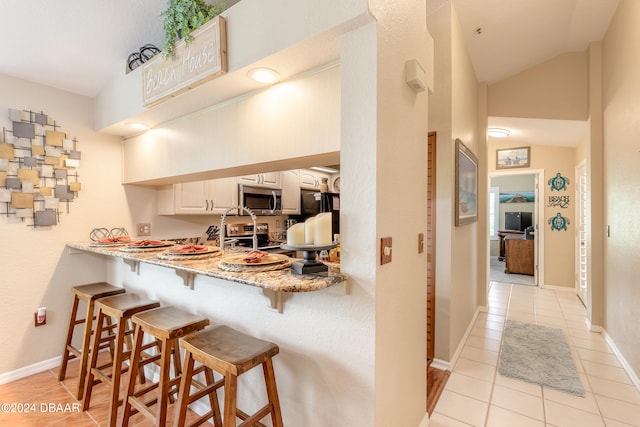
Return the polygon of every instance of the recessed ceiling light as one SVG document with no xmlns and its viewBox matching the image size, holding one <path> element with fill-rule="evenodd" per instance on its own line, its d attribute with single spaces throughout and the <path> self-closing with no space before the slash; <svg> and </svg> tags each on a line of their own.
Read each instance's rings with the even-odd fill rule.
<svg viewBox="0 0 640 427">
<path fill-rule="evenodd" d="M 511 134 L 509 129 L 501 128 L 488 128 L 488 133 L 487 131 L 488 136 L 493 137 L 502 138 L 507 137 Z"/>
<path fill-rule="evenodd" d="M 135 122 L 127 122 L 126 125 L 134 129 L 139 130 L 149 130 L 150 128 L 151 127 L 143 123 Z"/>
<path fill-rule="evenodd" d="M 254 68 L 249 71 L 248 74 L 249 77 L 258 82 L 267 84 L 272 83 L 279 81 L 280 77 L 278 73 L 274 70 L 267 68 Z"/>
</svg>

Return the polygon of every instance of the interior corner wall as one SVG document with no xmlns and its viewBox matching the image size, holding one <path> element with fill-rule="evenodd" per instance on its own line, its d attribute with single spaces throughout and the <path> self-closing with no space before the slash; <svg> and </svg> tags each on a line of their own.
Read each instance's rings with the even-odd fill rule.
<svg viewBox="0 0 640 427">
<path fill-rule="evenodd" d="M 426 252 L 418 253 L 417 246 L 418 233 L 425 233 L 427 221 L 427 111 L 428 95 L 426 91 L 417 92 L 406 83 L 405 70 L 407 60 L 416 59 L 423 67 L 427 67 L 429 55 L 425 3 L 411 0 L 375 0 L 370 2 L 371 12 L 378 23 L 377 64 L 377 141 L 371 149 L 376 150 L 375 178 L 376 194 L 376 244 L 381 237 L 392 236 L 392 261 L 376 269 L 376 426 L 417 426 L 426 414 L 426 279 L 427 261 Z M 410 209 L 400 216 L 399 209 Z"/>
<path fill-rule="evenodd" d="M 484 226 L 476 222 L 471 224 L 457 227 L 453 222 L 452 239 L 452 282 L 452 303 L 451 344 L 450 351 L 453 356 L 459 346 L 478 306 L 479 266 L 479 235 L 478 230 Z M 478 85 L 472 63 L 464 42 L 464 37 L 454 7 L 452 13 L 452 96 L 453 100 L 452 119 L 452 135 L 454 140 L 458 138 L 481 160 L 484 156 L 480 155 L 481 145 L 478 135 Z M 478 200 L 488 198 L 486 186 L 478 186 Z M 451 144 L 450 153 L 455 157 L 455 144 Z"/>
<path fill-rule="evenodd" d="M 640 287 L 637 282 L 640 275 L 640 218 L 637 214 L 637 201 L 640 197 L 638 166 L 640 159 L 637 142 L 640 131 L 640 115 L 638 97 L 640 90 L 640 66 L 636 53 L 640 48 L 640 35 L 637 24 L 640 20 L 640 2 L 633 0 L 621 0 L 602 43 L 604 143 L 604 185 L 605 205 L 604 220 L 610 230 L 610 237 L 605 234 L 604 255 L 605 268 L 604 275 L 604 327 L 636 374 L 640 376 L 640 331 L 637 314 L 640 303 Z"/>
<path fill-rule="evenodd" d="M 499 82 L 491 85 L 488 95 L 488 116 L 533 118 L 565 120 L 586 120 L 588 116 L 588 58 L 586 52 L 571 52 L 559 55 L 545 62 Z"/>
<path fill-rule="evenodd" d="M 436 266 L 435 340 L 434 349 L 436 359 L 447 361 L 451 360 L 451 304 L 452 294 L 451 276 L 452 270 L 453 190 L 454 159 L 452 149 L 452 95 L 451 91 L 452 81 L 452 47 L 451 22 L 452 6 L 447 4 L 428 17 L 427 23 L 429 31 L 434 40 L 434 89 L 429 98 L 428 115 L 429 130 L 436 132 L 436 199 L 435 206 L 437 223 L 435 232 L 436 246 L 435 262 Z"/>
<path fill-rule="evenodd" d="M 78 170 L 81 192 L 67 207 L 61 202 L 58 225 L 48 227 L 32 227 L 30 220 L 22 221 L 11 215 L 0 218 L 0 235 L 4 244 L 0 248 L 0 258 L 2 262 L 2 298 L 0 302 L 0 375 L 14 372 L 33 364 L 60 357 L 67 328 L 72 298 L 69 288 L 74 285 L 107 279 L 107 269 L 101 256 L 71 255 L 64 245 L 70 241 L 87 241 L 91 230 L 96 227 L 124 227 L 131 232 L 133 226 L 121 181 L 121 139 L 93 132 L 93 100 L 88 98 L 0 74 L 0 92 L 2 96 L 0 111 L 0 126 L 11 128 L 7 121 L 9 108 L 43 112 L 60 124 L 58 130 L 76 138 L 82 157 Z M 47 324 L 35 329 L 33 314 L 40 305 L 47 307 Z"/>
<path fill-rule="evenodd" d="M 476 155 L 482 163 L 484 159 L 484 147 L 478 136 L 479 116 L 478 112 L 479 88 L 469 56 L 465 46 L 456 12 L 452 5 L 448 3 L 428 18 L 429 29 L 435 41 L 435 86 L 434 93 L 429 102 L 429 130 L 437 132 L 436 233 L 436 306 L 435 357 L 442 360 L 451 361 L 478 306 L 480 280 L 479 273 L 479 223 L 459 227 L 455 227 L 454 214 L 455 139 L 459 137 Z M 487 192 L 486 185 L 479 185 L 478 199 L 486 197 Z M 480 164 L 479 171 L 484 169 Z"/>
</svg>

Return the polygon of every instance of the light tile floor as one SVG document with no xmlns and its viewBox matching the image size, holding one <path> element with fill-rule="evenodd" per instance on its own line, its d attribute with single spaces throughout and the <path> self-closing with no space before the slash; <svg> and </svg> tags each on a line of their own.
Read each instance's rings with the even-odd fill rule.
<svg viewBox="0 0 640 427">
<path fill-rule="evenodd" d="M 640 426 L 640 393 L 635 387 L 601 334 L 588 331 L 585 323 L 586 315 L 585 308 L 574 293 L 492 281 L 488 299 L 488 312 L 479 314 L 444 390 L 430 419 L 429 427 L 452 427 L 465 426 L 508 427 L 548 426 L 553 427 L 609 427 Z M 577 369 L 585 389 L 585 397 L 580 397 L 500 375 L 497 371 L 502 334 L 505 319 L 529 322 L 562 329 L 570 346 Z"/>
</svg>

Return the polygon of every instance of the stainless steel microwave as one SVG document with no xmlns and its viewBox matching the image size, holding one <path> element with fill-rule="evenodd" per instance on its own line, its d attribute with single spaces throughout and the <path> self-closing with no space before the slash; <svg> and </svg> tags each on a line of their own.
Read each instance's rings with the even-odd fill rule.
<svg viewBox="0 0 640 427">
<path fill-rule="evenodd" d="M 239 195 L 238 199 L 240 206 L 244 206 L 251 210 L 257 215 L 282 215 L 282 190 L 263 187 L 252 186 L 243 184 L 239 184 Z M 240 209 L 239 215 L 247 215 L 247 213 Z"/>
</svg>

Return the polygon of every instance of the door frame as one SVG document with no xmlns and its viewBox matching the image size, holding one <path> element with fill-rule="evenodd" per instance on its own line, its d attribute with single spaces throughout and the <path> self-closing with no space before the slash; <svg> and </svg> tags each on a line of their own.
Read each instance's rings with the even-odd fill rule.
<svg viewBox="0 0 640 427">
<path fill-rule="evenodd" d="M 586 278 L 585 276 L 586 287 L 585 294 L 582 296 L 580 289 L 580 265 L 579 261 L 580 257 L 580 232 L 579 227 L 582 220 L 584 220 L 583 226 L 585 234 L 589 232 L 587 225 L 589 212 L 588 211 L 588 186 L 585 190 L 585 198 L 584 203 L 581 199 L 579 173 L 580 169 L 584 169 L 584 173 L 587 178 L 587 187 L 588 185 L 588 171 L 586 158 L 576 165 L 574 178 L 575 180 L 575 200 L 576 202 L 574 215 L 576 224 L 575 229 L 575 287 L 576 293 L 585 307 L 587 307 L 590 284 L 589 280 L 590 276 L 589 272 L 590 266 L 588 259 L 588 255 L 586 255 Z M 588 250 L 588 234 L 585 238 L 585 250 Z M 587 218 L 581 218 L 583 207 L 586 211 Z"/>
<path fill-rule="evenodd" d="M 544 169 L 520 169 L 522 170 L 494 171 L 488 173 L 487 188 L 487 196 L 490 192 L 491 184 L 491 178 L 496 177 L 518 175 L 534 175 L 536 184 L 535 187 L 535 195 L 536 203 L 534 203 L 534 210 L 535 222 L 534 227 L 535 231 L 534 260 L 534 285 L 544 289 L 544 234 L 545 228 L 541 220 L 544 215 L 545 209 L 544 198 L 545 186 Z M 490 248 L 491 242 L 489 234 L 489 227 L 487 227 L 487 262 L 490 263 Z M 487 200 L 487 218 L 489 218 L 489 204 Z"/>
</svg>

